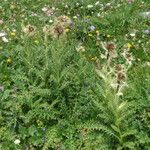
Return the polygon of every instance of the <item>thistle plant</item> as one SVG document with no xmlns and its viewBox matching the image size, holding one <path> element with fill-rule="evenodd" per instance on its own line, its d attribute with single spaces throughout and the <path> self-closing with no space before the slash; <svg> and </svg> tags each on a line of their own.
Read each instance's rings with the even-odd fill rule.
<svg viewBox="0 0 150 150">
<path fill-rule="evenodd" d="M 104 150 L 150 150 L 150 76 L 149 29 L 150 21 L 149 23 L 148 0 L 142 1 L 128 0 L 112 1 L 78 0 L 74 1 L 68 0 L 55 0 L 35 1 L 31 0 L 27 1 L 23 0 L 5 0 L 0 2 L 0 150 Z"/>
<path fill-rule="evenodd" d="M 93 91 L 97 97 L 97 98 L 93 99 L 94 106 L 95 106 L 98 113 L 96 118 L 86 123 L 85 128 L 87 128 L 87 130 L 91 131 L 95 130 L 101 132 L 98 134 L 102 134 L 106 141 L 107 141 L 104 145 L 107 143 L 109 145 L 107 149 L 116 149 L 120 150 L 126 148 L 133 149 L 135 144 L 134 142 L 136 130 L 130 128 L 128 122 L 130 113 L 131 113 L 129 108 L 130 104 L 129 102 L 123 99 L 123 95 L 125 88 L 127 85 L 126 81 L 127 79 L 127 70 L 124 66 L 120 64 L 112 66 L 111 62 L 113 58 L 110 54 L 109 56 L 109 51 L 108 50 L 107 57 L 107 64 L 98 68 L 98 64 L 95 69 L 96 73 L 98 76 L 96 85 L 96 89 L 99 89 L 97 90 L 93 90 Z M 132 142 L 131 143 L 130 138 L 132 138 Z M 114 51 L 116 50 L 114 49 L 110 49 Z M 109 137 L 109 139 L 106 138 Z"/>
</svg>

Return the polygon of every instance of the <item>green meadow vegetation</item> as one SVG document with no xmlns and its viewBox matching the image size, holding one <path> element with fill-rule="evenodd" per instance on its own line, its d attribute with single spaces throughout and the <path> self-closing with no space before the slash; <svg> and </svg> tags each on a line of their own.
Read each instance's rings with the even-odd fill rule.
<svg viewBox="0 0 150 150">
<path fill-rule="evenodd" d="M 0 150 L 150 150 L 150 46 L 150 7 L 149 0 L 81 0 L 16 0 L 0 0 Z"/>
</svg>

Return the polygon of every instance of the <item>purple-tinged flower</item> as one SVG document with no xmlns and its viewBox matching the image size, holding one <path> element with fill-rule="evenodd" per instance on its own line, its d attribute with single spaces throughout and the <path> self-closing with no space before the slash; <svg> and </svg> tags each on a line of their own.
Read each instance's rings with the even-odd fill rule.
<svg viewBox="0 0 150 150">
<path fill-rule="evenodd" d="M 92 26 L 89 27 L 89 31 L 92 31 L 90 32 L 95 31 L 96 27 L 92 25 Z"/>
<path fill-rule="evenodd" d="M 144 30 L 143 33 L 146 34 L 150 34 L 150 30 L 148 29 L 146 30 Z"/>
<path fill-rule="evenodd" d="M 46 140 L 46 138 L 44 136 L 42 139 L 43 144 Z"/>
<path fill-rule="evenodd" d="M 43 127 L 42 130 L 44 132 L 46 132 L 47 128 Z"/>
</svg>

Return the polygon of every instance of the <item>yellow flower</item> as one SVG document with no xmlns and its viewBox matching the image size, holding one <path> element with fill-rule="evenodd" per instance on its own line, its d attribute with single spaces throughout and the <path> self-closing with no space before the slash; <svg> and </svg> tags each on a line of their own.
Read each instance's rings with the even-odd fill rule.
<svg viewBox="0 0 150 150">
<path fill-rule="evenodd" d="M 107 37 L 108 38 L 110 38 L 112 36 L 108 34 Z"/>
<path fill-rule="evenodd" d="M 66 29 L 65 30 L 66 33 L 70 31 L 70 29 L 68 28 Z"/>
<path fill-rule="evenodd" d="M 96 30 L 96 34 L 99 35 L 100 34 L 99 30 Z"/>
<path fill-rule="evenodd" d="M 96 61 L 97 59 L 96 55 L 95 57 L 93 57 L 92 56 L 91 61 Z"/>
<path fill-rule="evenodd" d="M 12 63 L 12 59 L 10 58 L 9 57 L 6 61 L 7 64 L 11 64 Z"/>
<path fill-rule="evenodd" d="M 11 32 L 10 35 L 15 37 L 16 36 L 16 32 Z"/>
<path fill-rule="evenodd" d="M 39 41 L 37 40 L 35 40 L 34 43 L 39 44 Z"/>
<path fill-rule="evenodd" d="M 129 49 L 133 47 L 133 45 L 129 43 L 127 43 L 127 46 Z"/>
<path fill-rule="evenodd" d="M 93 35 L 89 33 L 88 36 L 90 37 L 94 36 Z"/>
</svg>

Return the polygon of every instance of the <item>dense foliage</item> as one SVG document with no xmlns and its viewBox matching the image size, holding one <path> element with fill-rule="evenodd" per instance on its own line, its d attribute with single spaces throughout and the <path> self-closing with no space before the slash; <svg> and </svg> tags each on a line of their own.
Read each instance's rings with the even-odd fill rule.
<svg viewBox="0 0 150 150">
<path fill-rule="evenodd" d="M 150 13 L 148 10 L 149 1 L 135 0 L 118 0 L 110 1 L 106 0 L 100 1 L 89 0 L 85 1 L 75 1 L 65 0 L 61 1 L 49 0 L 38 1 L 22 0 L 5 0 L 0 3 L 0 150 L 131 150 L 150 150 L 150 64 L 149 39 Z"/>
</svg>

